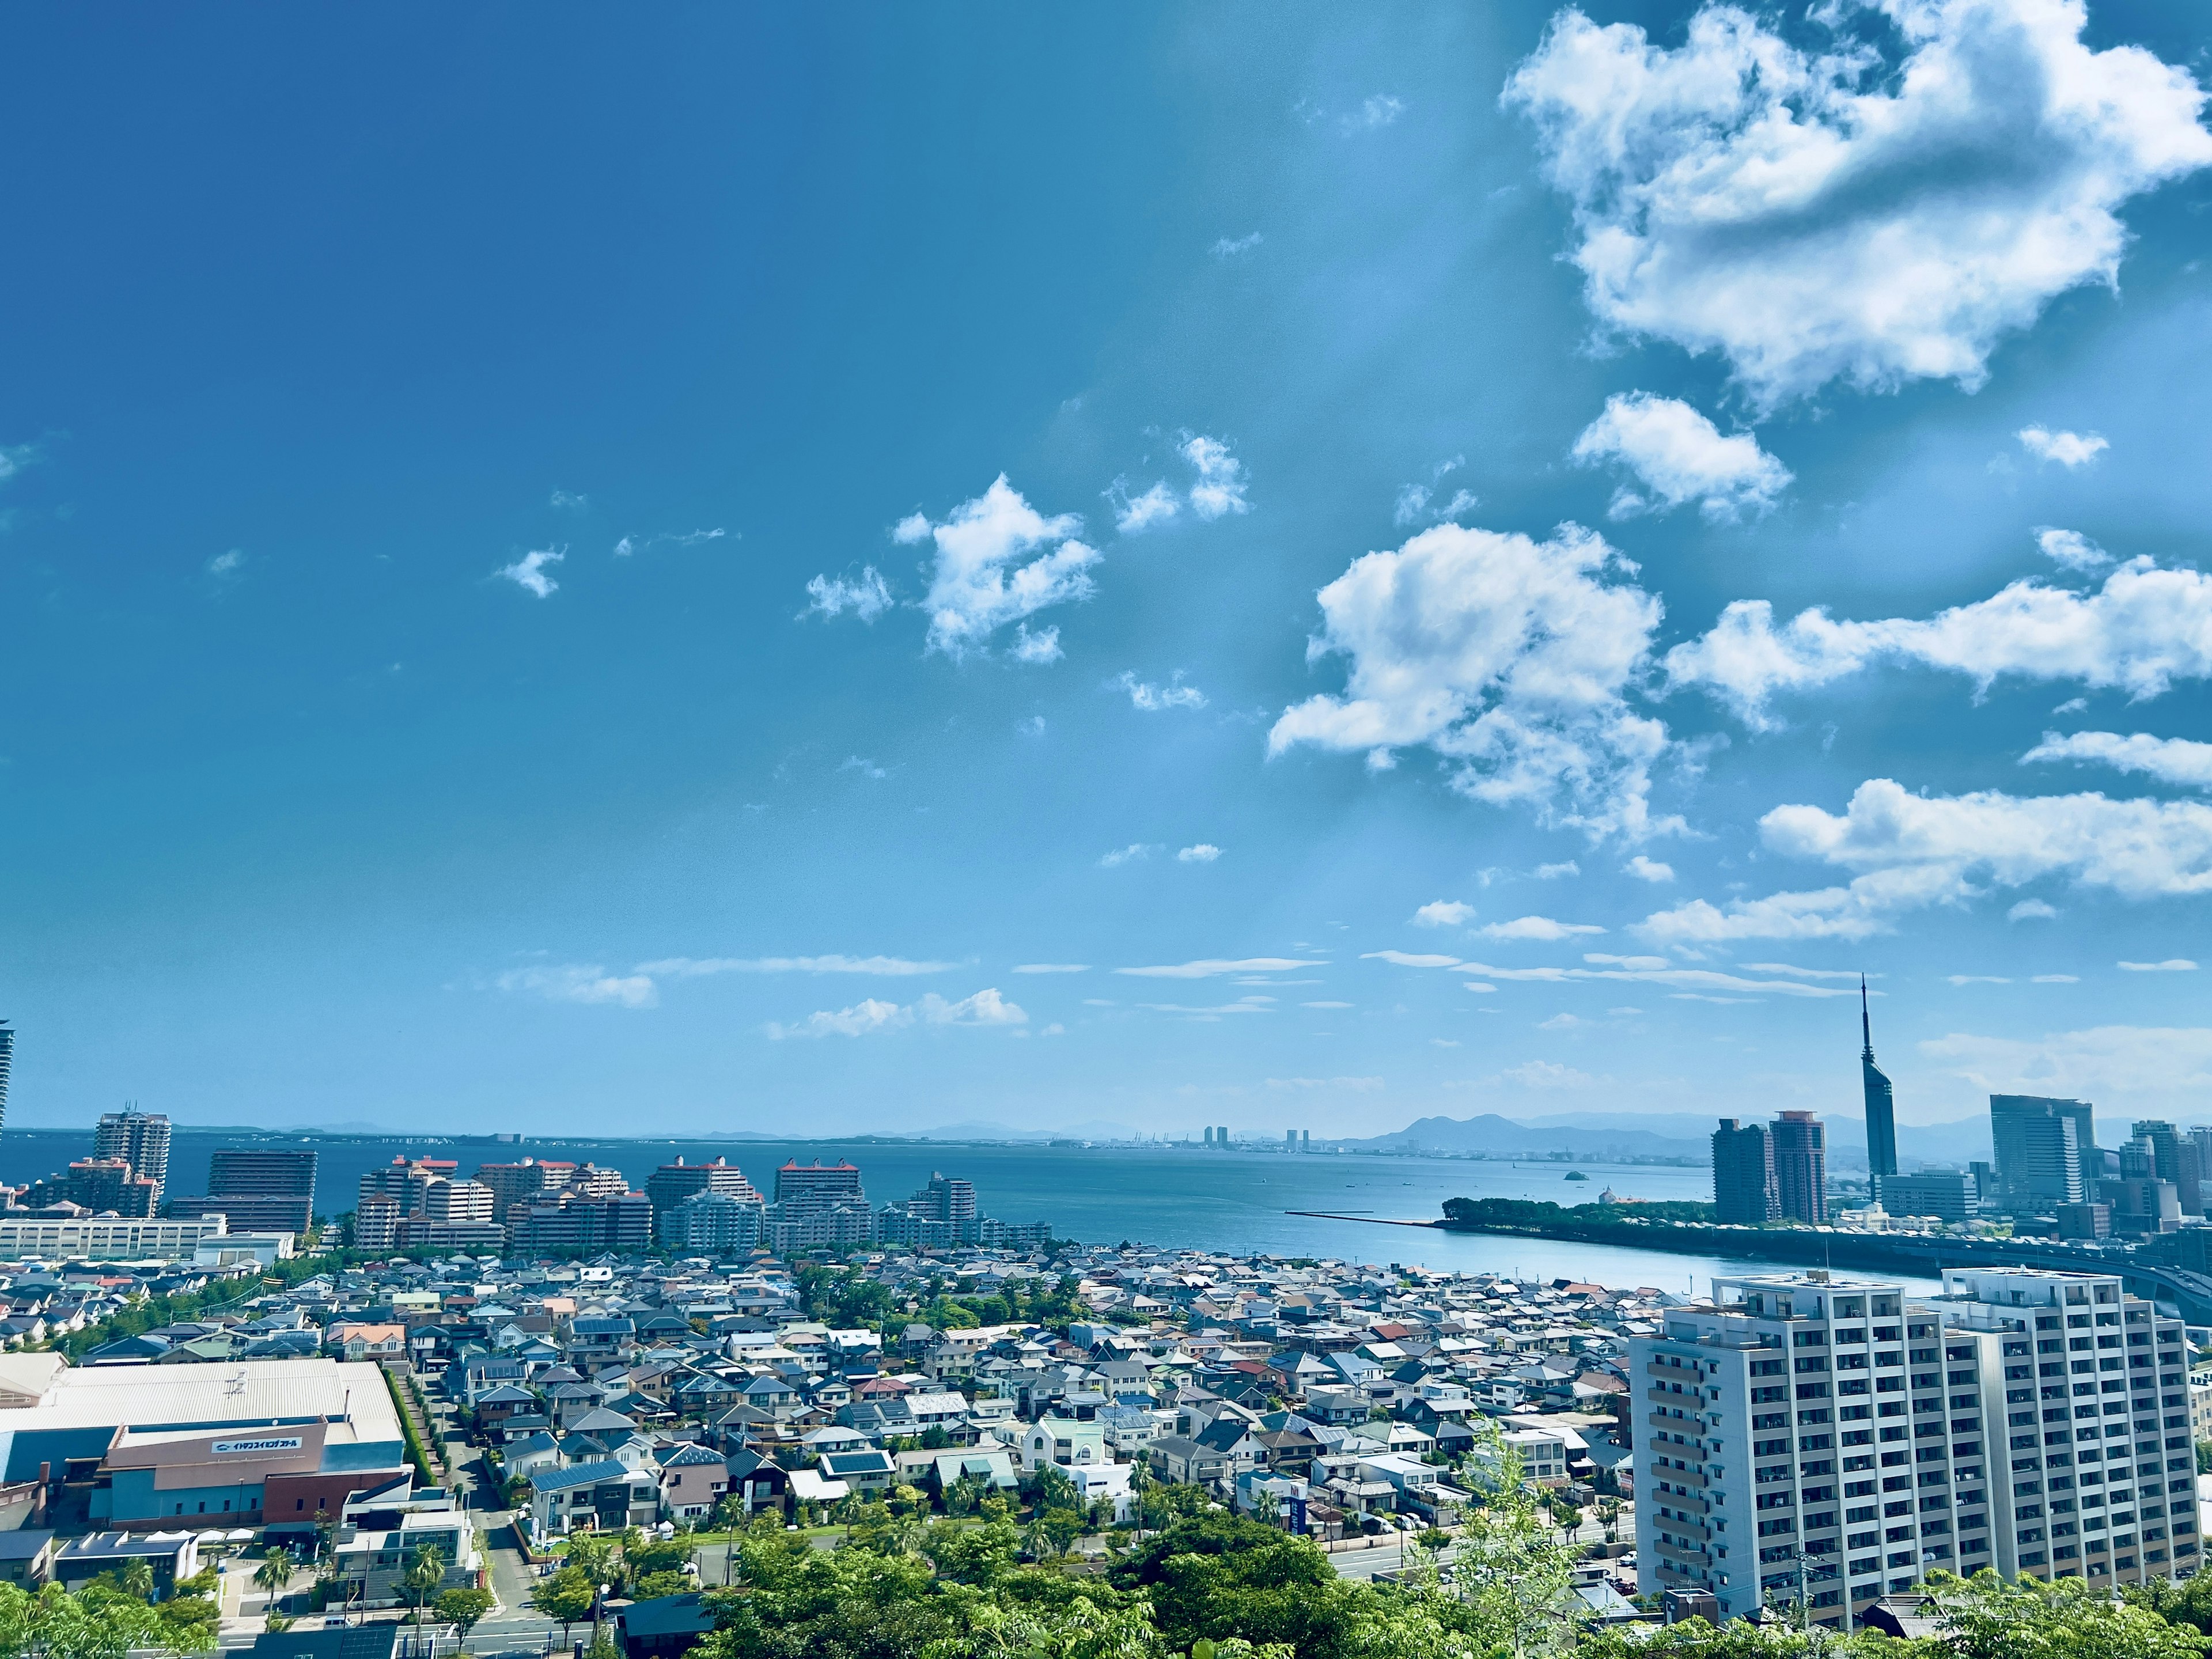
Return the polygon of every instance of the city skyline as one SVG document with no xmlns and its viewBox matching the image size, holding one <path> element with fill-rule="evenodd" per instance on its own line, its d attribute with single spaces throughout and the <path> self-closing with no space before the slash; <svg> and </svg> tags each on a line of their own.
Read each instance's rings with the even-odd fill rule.
<svg viewBox="0 0 2212 1659">
<path fill-rule="evenodd" d="M 2203 1121 L 2212 1049 L 2196 956 L 2212 884 L 2208 308 L 2198 215 L 2212 195 L 2199 73 L 2212 22 L 2168 7 L 1991 0 L 1980 33 L 1938 8 L 1910 33 L 1856 13 L 1731 33 L 1692 6 L 1583 12 L 1522 0 L 1473 15 L 1136 8 L 1107 18 L 883 16 L 861 40 L 811 15 L 652 17 L 615 34 L 559 8 L 520 35 L 462 19 L 426 54 L 362 19 L 301 15 L 256 31 L 179 14 L 117 43 L 70 13 L 27 15 L 3 119 L 38 163 L 16 207 L 31 259 L 2 272 L 18 347 L 0 401 L 0 568 L 20 596 L 0 661 L 0 843 L 17 875 L 0 945 L 0 1107 L 21 1124 L 87 1122 L 131 1099 L 178 1123 L 780 1132 L 794 1114 L 824 1135 L 974 1121 L 1367 1136 L 1431 1115 L 1853 1114 L 1884 1080 L 1904 1133 L 1979 1116 L 1994 1093 L 2087 1099 L 2115 1120 Z M 1802 200 L 1754 206 L 1755 132 L 1784 144 Z M 1853 1085 L 1847 1005 L 1863 973 L 1886 1036 Z"/>
</svg>

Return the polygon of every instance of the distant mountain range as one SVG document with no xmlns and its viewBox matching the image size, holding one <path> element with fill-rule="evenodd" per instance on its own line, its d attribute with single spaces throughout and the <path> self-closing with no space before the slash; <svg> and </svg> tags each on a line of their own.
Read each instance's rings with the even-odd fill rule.
<svg viewBox="0 0 2212 1659">
<path fill-rule="evenodd" d="M 1583 1111 L 1521 1121 L 1491 1114 L 1460 1120 L 1440 1116 L 1424 1118 L 1391 1134 L 1333 1143 L 1376 1150 L 1505 1156 L 1544 1156 L 1563 1151 L 1597 1159 L 1611 1157 L 1704 1158 L 1718 1115 L 1671 1113 L 1626 1115 Z M 1899 1125 L 1900 1161 L 1907 1166 L 1963 1164 L 1991 1157 L 1988 1119 L 1967 1118 L 1936 1125 Z M 1841 1169 L 1866 1169 L 1865 1130 L 1862 1116 L 1824 1113 L 1830 1165 Z"/>
</svg>

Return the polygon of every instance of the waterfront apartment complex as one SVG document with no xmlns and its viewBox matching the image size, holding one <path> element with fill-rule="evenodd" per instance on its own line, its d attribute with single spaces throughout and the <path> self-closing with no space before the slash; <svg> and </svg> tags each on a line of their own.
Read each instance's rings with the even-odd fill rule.
<svg viewBox="0 0 2212 1659">
<path fill-rule="evenodd" d="M 1929 1570 L 2086 1578 L 2101 1586 L 2194 1571 L 2199 1560 L 2185 1346 L 2180 1324 L 2125 1292 L 2119 1276 L 1999 1268 L 1950 1270 L 1941 1297 L 1911 1298 L 1897 1283 L 1809 1273 L 1716 1279 L 1713 1305 L 1668 1310 L 1663 1334 L 1630 1342 L 1630 1376 L 1639 1396 L 1635 1455 L 1641 1591 L 1710 1592 L 1724 1619 L 1804 1598 L 1813 1620 L 1844 1630 L 1879 1595 L 1907 1590 Z"/>
<path fill-rule="evenodd" d="M 284 1231 L 304 1237 L 312 1224 L 319 1153 L 310 1149 L 244 1148 L 218 1150 L 212 1154 L 206 1194 L 169 1198 L 163 1213 L 182 1218 L 221 1212 L 233 1230 L 243 1231 Z"/>
<path fill-rule="evenodd" d="M 1760 1225 L 1782 1218 L 1817 1224 L 1826 1222 L 1825 1126 L 1809 1111 L 1784 1111 L 1771 1125 L 1744 1124 L 1735 1119 L 1722 1119 L 1711 1139 L 1716 1218 L 1724 1224 Z"/>
</svg>

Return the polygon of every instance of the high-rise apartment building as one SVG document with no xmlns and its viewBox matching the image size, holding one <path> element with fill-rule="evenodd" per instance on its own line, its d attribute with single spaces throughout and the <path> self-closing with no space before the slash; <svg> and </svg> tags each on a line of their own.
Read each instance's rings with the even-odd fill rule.
<svg viewBox="0 0 2212 1659">
<path fill-rule="evenodd" d="M 1990 1098 L 1992 1134 L 1999 1197 L 2014 1210 L 2032 1211 L 2086 1200 L 2087 1183 L 2097 1175 L 2092 1106 L 2089 1103 L 2071 1099 L 1993 1094 Z"/>
<path fill-rule="evenodd" d="M 1714 1304 L 1669 1310 L 1663 1336 L 1631 1341 L 1631 1376 L 1644 1400 L 1635 1444 L 1640 1590 L 1710 1591 L 1726 1619 L 1806 1597 L 1812 1620 L 1845 1629 L 1876 1595 L 1908 1589 L 1929 1570 L 2082 1577 L 2100 1587 L 2193 1572 L 2199 1560 L 2185 1346 L 2180 1324 L 2125 1293 L 2119 1277 L 1993 1267 L 1947 1271 L 1942 1297 L 1913 1300 L 1894 1282 L 1840 1279 L 1819 1272 L 1715 1279 Z"/>
<path fill-rule="evenodd" d="M 459 1181 L 441 1176 L 428 1182 L 421 1212 L 433 1222 L 484 1224 L 493 1223 L 493 1194 L 489 1188 L 472 1180 Z"/>
<path fill-rule="evenodd" d="M 1771 1144 L 1765 1126 L 1723 1118 L 1712 1137 L 1713 1179 L 1717 1220 L 1724 1224 L 1762 1225 L 1779 1217 Z"/>
<path fill-rule="evenodd" d="M 565 1184 L 575 1170 L 573 1162 L 526 1159 L 513 1163 L 478 1164 L 473 1178 L 493 1194 L 494 1218 L 505 1223 L 515 1204 L 533 1202 Z"/>
<path fill-rule="evenodd" d="M 124 1219 L 149 1219 L 156 1213 L 156 1190 L 151 1179 L 137 1175 L 126 1158 L 95 1157 L 72 1162 L 63 1174 L 33 1183 L 26 1196 L 30 1207 L 40 1208 L 61 1202 L 75 1204 L 93 1216 L 112 1215 Z"/>
<path fill-rule="evenodd" d="M 12 1056 L 15 1034 L 7 1020 L 0 1019 L 0 1128 L 4 1128 L 7 1098 L 12 1068 Z"/>
<path fill-rule="evenodd" d="M 2203 1218 L 2206 1212 L 2203 1194 L 2203 1170 L 2196 1139 L 2178 1132 L 2172 1123 L 2161 1121 L 2137 1121 L 2133 1127 L 2134 1140 L 2148 1147 L 2152 1166 L 2148 1173 L 2154 1178 L 2172 1183 L 2182 1215 Z"/>
<path fill-rule="evenodd" d="M 765 1200 L 738 1168 L 720 1157 L 704 1164 L 690 1164 L 680 1158 L 672 1164 L 662 1165 L 647 1180 L 645 1190 L 653 1206 L 657 1226 L 668 1211 L 690 1195 L 704 1191 L 723 1194 L 743 1204 L 759 1205 Z"/>
<path fill-rule="evenodd" d="M 164 1206 L 164 1214 L 189 1218 L 212 1212 L 224 1215 L 231 1231 L 280 1231 L 303 1234 L 312 1226 L 318 1155 L 313 1149 L 241 1148 L 217 1150 L 212 1154 L 206 1194 L 170 1197 Z"/>
<path fill-rule="evenodd" d="M 712 1188 L 700 1188 L 655 1212 L 656 1234 L 661 1243 L 671 1248 L 713 1251 L 750 1249 L 761 1243 L 766 1224 L 765 1210 L 757 1193 L 750 1201 Z"/>
<path fill-rule="evenodd" d="M 647 1249 L 652 1243 L 653 1215 L 650 1200 L 641 1192 L 591 1196 L 566 1188 L 554 1199 L 539 1200 L 515 1212 L 508 1231 L 515 1249 L 523 1250 L 625 1251 Z"/>
<path fill-rule="evenodd" d="M 1884 1202 L 1880 1184 L 1882 1179 L 1899 1173 L 1894 1116 L 1893 1089 L 1890 1079 L 1876 1066 L 1870 1033 L 1870 1018 L 1866 983 L 1862 976 L 1863 1049 L 1862 1055 L 1863 1089 L 1869 1163 L 1875 1196 Z"/>
<path fill-rule="evenodd" d="M 1825 1181 L 1825 1127 L 1812 1112 L 1794 1110 L 1782 1112 L 1769 1128 L 1780 1216 L 1813 1224 L 1824 1224 L 1827 1219 Z"/>
<path fill-rule="evenodd" d="M 99 1119 L 95 1132 L 94 1157 L 101 1159 L 120 1159 L 129 1164 L 136 1175 L 152 1181 L 156 1205 L 166 1185 L 171 1140 L 171 1121 L 164 1115 L 143 1113 L 133 1107 L 118 1113 L 105 1114 Z"/>
<path fill-rule="evenodd" d="M 794 1158 L 776 1170 L 775 1197 L 779 1206 L 795 1201 L 802 1205 L 835 1206 L 866 1204 L 860 1169 L 845 1161 L 827 1167 L 817 1161 L 807 1166 L 799 1166 Z"/>
</svg>

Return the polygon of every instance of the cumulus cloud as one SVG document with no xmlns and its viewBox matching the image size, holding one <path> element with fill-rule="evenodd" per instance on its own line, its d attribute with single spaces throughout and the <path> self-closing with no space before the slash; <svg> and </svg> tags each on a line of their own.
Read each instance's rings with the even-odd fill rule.
<svg viewBox="0 0 2212 1659">
<path fill-rule="evenodd" d="M 1228 514 L 1243 514 L 1250 510 L 1243 465 L 1224 441 L 1206 435 L 1184 433 L 1177 448 L 1198 475 L 1188 495 L 1192 509 L 1200 519 L 1210 522 Z"/>
<path fill-rule="evenodd" d="M 2053 431 L 2040 425 L 2031 425 L 2016 434 L 2019 442 L 2040 462 L 2055 463 L 2071 470 L 2087 464 L 2109 447 L 2108 441 L 2100 434 L 2083 434 L 2064 430 Z"/>
<path fill-rule="evenodd" d="M 2087 10 L 2079 0 L 1884 0 L 1863 7 L 1827 6 L 1812 14 L 1835 32 L 1828 50 L 1800 48 L 1747 9 L 1712 3 L 1693 15 L 1680 47 L 1659 47 L 1635 24 L 1596 25 L 1577 9 L 1561 10 L 1502 95 L 1534 122 L 1548 179 L 1571 201 L 1588 304 L 1607 327 L 1723 355 L 1757 404 L 1768 410 L 1838 378 L 1874 391 L 1931 376 L 1978 387 L 1998 339 L 2032 323 L 2051 297 L 2085 283 L 2113 283 L 2126 237 L 2117 211 L 2130 198 L 2212 161 L 2212 140 L 2197 123 L 2203 95 L 2189 74 L 2133 46 L 2093 52 L 2081 39 Z"/>
<path fill-rule="evenodd" d="M 2039 550 L 2060 566 L 2075 571 L 2093 572 L 2111 565 L 2113 557 L 2079 532 L 2057 527 L 2039 526 L 2033 532 Z"/>
<path fill-rule="evenodd" d="M 1954 607 L 1925 620 L 1838 621 L 1820 608 L 1807 610 L 1778 629 L 1766 600 L 1740 600 L 1727 606 L 1712 631 L 1668 651 L 1664 662 L 1670 687 L 1699 686 L 1723 698 L 1754 727 L 1774 724 L 1765 705 L 1776 693 L 1815 688 L 1882 661 L 1896 661 L 1960 673 L 1984 689 L 2001 678 L 2075 681 L 2094 689 L 2121 689 L 2137 700 L 2161 696 L 2177 679 L 2201 679 L 2212 673 L 2212 578 L 2194 570 L 2160 568 L 2147 557 L 2124 562 L 2094 591 L 2079 592 L 2022 578 L 1986 599 Z"/>
<path fill-rule="evenodd" d="M 1309 644 L 1309 661 L 1336 654 L 1348 659 L 1347 696 L 1318 695 L 1285 711 L 1269 733 L 1271 757 L 1300 744 L 1365 752 L 1385 765 L 1397 749 L 1425 745 L 1445 761 L 1452 787 L 1477 800 L 1534 805 L 1545 819 L 1602 834 L 1647 835 L 1660 828 L 1647 810 L 1650 767 L 1668 746 L 1664 726 L 1631 709 L 1623 694 L 1647 658 L 1663 608 L 1630 579 L 1637 569 L 1592 532 L 1568 524 L 1547 541 L 1447 524 L 1418 533 L 1397 550 L 1367 553 L 1319 592 L 1323 629 Z"/>
<path fill-rule="evenodd" d="M 810 603 L 803 616 L 817 615 L 833 619 L 849 612 L 863 623 L 871 623 L 892 605 L 893 598 L 883 576 L 870 564 L 855 578 L 833 578 L 818 574 L 805 585 Z"/>
<path fill-rule="evenodd" d="M 1008 1027 L 1026 1024 L 1029 1017 L 1019 1006 L 1006 1000 L 995 988 L 987 988 L 955 1002 L 931 994 L 906 1006 L 871 998 L 842 1010 L 817 1012 L 800 1021 L 787 1024 L 770 1022 L 764 1029 L 772 1040 L 817 1038 L 836 1036 L 855 1037 L 921 1024 L 976 1027 Z"/>
<path fill-rule="evenodd" d="M 1202 979 L 1234 974 L 1267 973 L 1328 966 L 1327 960 L 1261 957 L 1237 959 L 1201 959 L 1177 964 L 1142 966 L 1115 969 L 1115 974 L 1132 976 L 1178 979 Z"/>
<path fill-rule="evenodd" d="M 1157 481 L 1140 495 L 1132 497 L 1127 495 L 1119 478 L 1107 493 L 1109 500 L 1115 501 L 1115 518 L 1116 531 L 1124 535 L 1137 534 L 1154 525 L 1173 520 L 1181 509 L 1176 492 L 1164 481 Z"/>
<path fill-rule="evenodd" d="M 1201 842 L 1181 849 L 1175 854 L 1179 862 L 1207 864 L 1221 858 L 1223 849 L 1211 843 Z"/>
<path fill-rule="evenodd" d="M 1700 900 L 1650 915 L 1635 931 L 1660 942 L 1692 945 L 1759 939 L 1863 939 L 1891 930 L 1905 914 L 1936 905 L 1964 905 L 1995 889 L 2014 889 L 2049 878 L 2135 901 L 2212 891 L 2212 807 L 2201 803 L 2110 799 L 2097 793 L 2022 798 L 1988 790 L 1954 797 L 1915 795 L 1889 779 L 1863 782 L 1842 816 L 1810 805 L 1778 806 L 1760 820 L 1763 839 L 1772 851 L 1858 872 L 1847 884 L 1715 904 Z"/>
<path fill-rule="evenodd" d="M 2153 963 L 2146 963 L 2122 960 L 2116 964 L 2121 970 L 2137 973 L 2185 972 L 2197 971 L 2198 964 L 2194 960 L 2175 957 Z"/>
<path fill-rule="evenodd" d="M 2212 788 L 2212 743 L 2178 738 L 2162 738 L 2142 733 L 2123 734 L 2108 732 L 2087 732 L 2064 735 L 2046 732 L 2039 744 L 2022 757 L 2021 763 L 2066 761 L 2106 766 L 2119 771 L 2148 775 L 2166 783 L 2194 788 Z"/>
<path fill-rule="evenodd" d="M 1624 867 L 1625 872 L 1640 880 L 1657 884 L 1670 882 L 1675 879 L 1675 872 L 1672 866 L 1639 854 L 1632 857 Z"/>
<path fill-rule="evenodd" d="M 567 556 L 564 546 L 530 551 L 514 563 L 500 568 L 495 574 L 513 581 L 542 600 L 557 590 L 558 584 L 548 573 L 550 567 L 562 562 Z"/>
<path fill-rule="evenodd" d="M 1428 927 L 1462 927 L 1472 920 L 1476 913 L 1475 907 L 1462 902 L 1440 900 L 1424 904 L 1418 908 L 1412 919 L 1413 925 Z"/>
<path fill-rule="evenodd" d="M 1609 397 L 1603 413 L 1580 434 L 1571 452 L 1573 460 L 1586 466 L 1613 461 L 1632 473 L 1642 489 L 1623 483 L 1616 491 L 1608 511 L 1615 520 L 1670 510 L 1695 501 L 1709 522 L 1732 522 L 1745 515 L 1760 516 L 1770 511 L 1795 476 L 1749 434 L 1723 434 L 1710 419 L 1685 402 L 1638 392 Z"/>
<path fill-rule="evenodd" d="M 1206 698 L 1197 688 L 1183 685 L 1182 671 L 1177 671 L 1168 685 L 1161 686 L 1139 680 L 1133 671 L 1127 671 L 1109 684 L 1126 691 L 1133 708 L 1152 713 L 1175 708 L 1199 708 L 1206 706 Z"/>
<path fill-rule="evenodd" d="M 1031 665 L 1042 665 L 1060 659 L 1064 654 L 1060 641 L 1060 629 L 1056 625 L 1043 628 L 1032 634 L 1026 622 L 1018 625 L 1015 637 L 1009 648 L 1010 654 L 1017 660 Z"/>
<path fill-rule="evenodd" d="M 923 605 L 930 617 L 927 647 L 955 658 L 986 648 L 992 634 L 1053 605 L 1088 599 L 1096 590 L 1089 572 L 1102 556 L 1075 538 L 1082 525 L 1078 515 L 1042 516 L 1000 474 L 982 495 L 960 504 L 940 523 L 918 512 L 900 521 L 892 532 L 900 544 L 933 543 L 935 556 Z M 1059 654 L 1056 629 L 1033 636 L 1024 631 L 1015 649 L 1024 660 L 1048 660 Z"/>
<path fill-rule="evenodd" d="M 531 993 L 552 1000 L 591 1005 L 607 1005 L 635 1009 L 654 1006 L 658 1001 L 658 989 L 652 977 L 641 971 L 628 975 L 611 973 L 599 964 L 537 965 L 501 972 L 495 982 L 501 991 Z"/>
<path fill-rule="evenodd" d="M 2135 1109 L 2166 1104 L 2193 1115 L 2212 1081 L 2212 1029 L 2108 1026 L 2044 1035 L 2031 1040 L 1954 1033 L 1918 1044 L 1919 1052 L 1929 1063 L 1970 1085 L 1974 1093 L 2015 1092 L 2099 1100 L 2127 1099 Z"/>
<path fill-rule="evenodd" d="M 669 957 L 638 964 L 636 972 L 664 978 L 702 977 L 729 974 L 840 974 L 894 976 L 927 975 L 949 971 L 958 963 L 883 956 L 855 957 L 831 954 L 809 957 L 746 958 L 714 957 L 711 958 Z"/>
<path fill-rule="evenodd" d="M 2013 905 L 2007 912 L 2007 921 L 2014 921 L 2057 919 L 2059 912 L 2046 902 L 2036 899 L 2024 899 Z M 2043 976 L 2039 976 L 2037 982 L 2043 982 Z"/>
<path fill-rule="evenodd" d="M 1566 923 L 1539 915 L 1526 915 L 1510 921 L 1490 924 L 1479 930 L 1485 937 L 1501 941 L 1524 942 L 1556 942 L 1579 935 L 1604 933 L 1602 926 Z"/>
</svg>

